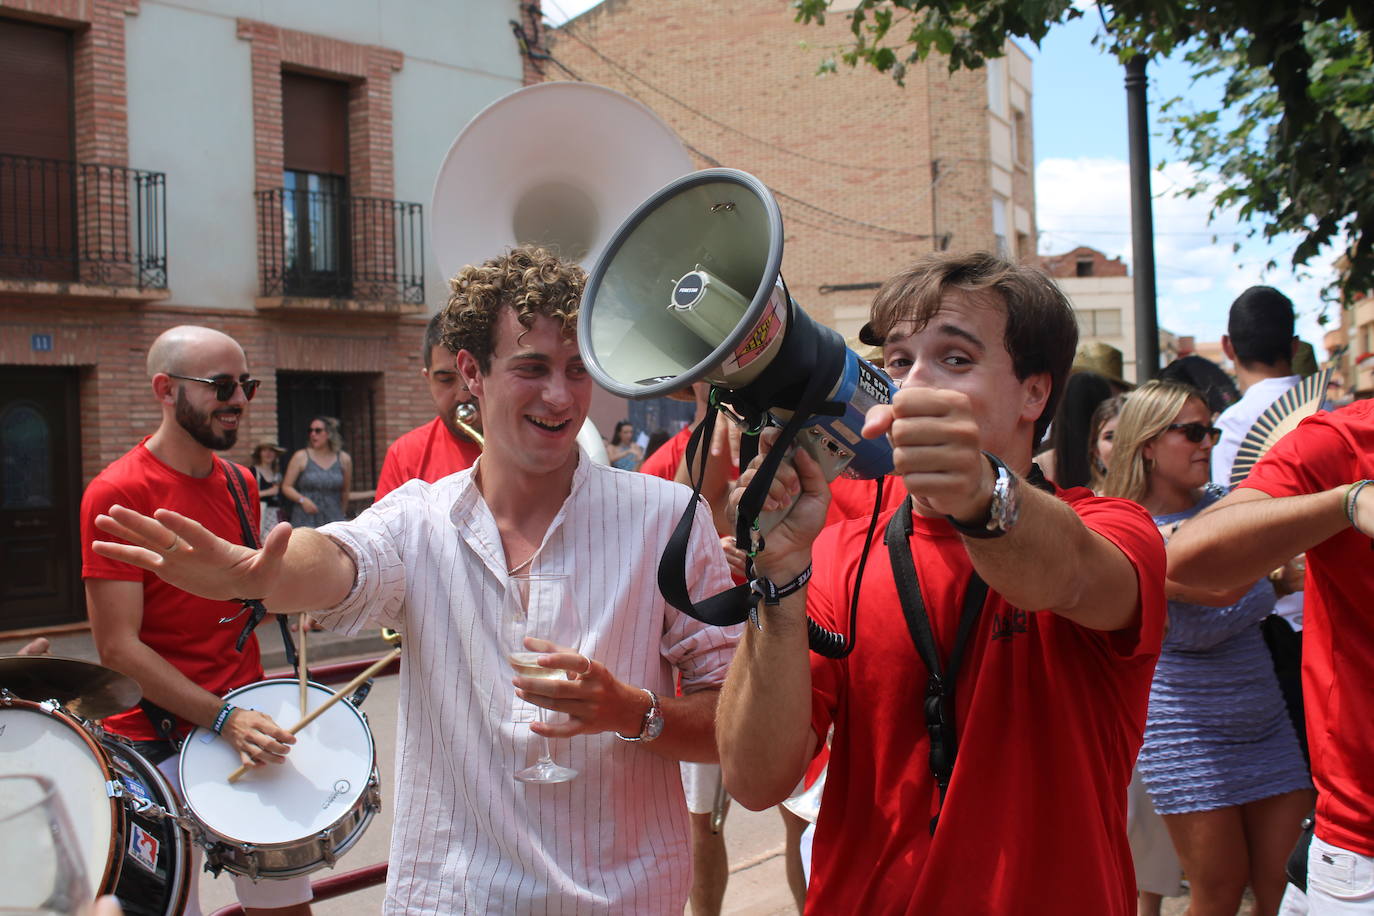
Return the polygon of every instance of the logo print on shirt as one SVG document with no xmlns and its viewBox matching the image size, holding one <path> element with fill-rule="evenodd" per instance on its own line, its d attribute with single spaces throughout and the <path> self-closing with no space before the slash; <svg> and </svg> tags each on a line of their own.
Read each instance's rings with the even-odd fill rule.
<svg viewBox="0 0 1374 916">
<path fill-rule="evenodd" d="M 999 611 L 994 614 L 992 629 L 992 640 L 1009 640 L 1015 633 L 1028 633 L 1028 616 L 1026 611 L 1013 608 L 1004 613 Z"/>
</svg>

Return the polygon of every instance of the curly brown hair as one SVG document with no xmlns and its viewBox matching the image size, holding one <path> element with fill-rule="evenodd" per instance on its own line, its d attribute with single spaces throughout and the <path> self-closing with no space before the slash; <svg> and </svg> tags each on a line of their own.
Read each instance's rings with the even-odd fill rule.
<svg viewBox="0 0 1374 916">
<path fill-rule="evenodd" d="M 441 312 L 442 342 L 451 351 L 466 350 L 472 354 L 484 374 L 489 372 L 494 346 L 494 332 L 501 309 L 510 306 L 523 328 L 532 328 L 536 317 L 543 316 L 561 320 L 564 334 L 570 337 L 575 333 L 580 302 L 585 282 L 585 273 L 579 266 L 562 260 L 541 247 L 519 246 L 478 266 L 467 265 L 450 281 L 451 293 L 445 309 Z"/>
</svg>

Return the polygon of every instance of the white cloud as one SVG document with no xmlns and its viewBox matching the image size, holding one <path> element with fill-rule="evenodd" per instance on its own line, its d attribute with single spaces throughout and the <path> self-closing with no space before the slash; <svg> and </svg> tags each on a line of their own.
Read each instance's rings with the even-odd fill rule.
<svg viewBox="0 0 1374 916">
<path fill-rule="evenodd" d="M 1157 306 L 1160 325 L 1179 335 L 1193 335 L 1200 341 L 1217 341 L 1224 332 L 1230 303 L 1239 292 L 1254 284 L 1274 285 L 1294 300 L 1299 316 L 1298 333 L 1320 349 L 1322 331 L 1314 319 L 1321 309 L 1320 289 L 1335 276 L 1328 257 L 1313 260 L 1312 276 L 1296 276 L 1289 262 L 1293 246 L 1246 239 L 1245 228 L 1232 212 L 1222 212 L 1209 224 L 1210 200 L 1205 194 L 1190 199 L 1172 193 L 1193 183 L 1196 172 L 1184 163 L 1171 163 L 1153 174 Z M 1059 253 L 1084 244 L 1132 263 L 1129 170 L 1126 161 L 1106 158 L 1044 159 L 1036 168 L 1037 220 L 1041 253 Z M 1269 259 L 1276 261 L 1276 269 L 1265 271 Z"/>
</svg>

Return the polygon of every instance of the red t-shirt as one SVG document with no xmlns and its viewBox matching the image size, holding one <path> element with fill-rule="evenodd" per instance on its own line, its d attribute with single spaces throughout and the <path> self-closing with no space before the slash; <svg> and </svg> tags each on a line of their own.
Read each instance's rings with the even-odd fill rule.
<svg viewBox="0 0 1374 916">
<path fill-rule="evenodd" d="M 828 526 L 852 519 L 870 520 L 873 513 L 878 480 L 854 479 L 841 476 L 830 483 L 831 500 L 824 525 Z M 885 513 L 899 505 L 908 494 L 900 477 L 890 476 L 885 479 L 883 491 L 883 501 L 879 512 Z"/>
<path fill-rule="evenodd" d="M 666 480 L 674 480 L 678 468 L 681 463 L 694 427 L 690 424 L 667 440 L 642 462 L 638 470 Z"/>
<path fill-rule="evenodd" d="M 379 500 L 386 494 L 412 479 L 418 479 L 431 483 L 449 475 L 470 467 L 481 453 L 481 446 L 466 437 L 455 438 L 440 418 L 436 419 L 401 436 L 390 445 L 386 453 L 375 491 L 375 499 Z"/>
<path fill-rule="evenodd" d="M 934 839 L 928 829 L 939 795 L 929 768 L 929 742 L 922 710 L 928 671 L 916 651 L 902 612 L 883 537 L 890 510 L 881 518 L 861 587 L 855 651 L 844 661 L 812 656 L 812 727 L 819 740 L 835 725 L 830 768 L 817 826 L 806 913 L 961 914 L 1081 914 L 1085 916 L 1132 916 L 1137 911 L 1134 876 L 1126 831 L 1126 793 L 1143 733 L 1150 686 L 1165 616 L 1163 544 L 1148 514 L 1137 505 L 1077 489 L 1060 493 L 1087 525 L 1119 547 L 1138 572 L 1142 614 L 1138 625 L 1113 633 L 1093 631 L 1052 613 L 1025 613 L 991 593 L 967 646 L 956 691 L 957 762 Z M 972 567 L 962 540 L 944 520 L 915 517 L 912 553 L 942 659 L 950 653 Z M 823 626 L 847 632 L 849 602 L 868 521 L 854 520 L 825 529 L 816 542 L 808 611 Z"/>
<path fill-rule="evenodd" d="M 1303 634 L 1303 688 L 1313 780 L 1318 791 L 1316 833 L 1325 841 L 1363 855 L 1374 856 L 1374 710 L 1374 554 L 1370 539 L 1350 526 L 1308 551 Z M 1240 485 L 1277 497 L 1316 493 L 1374 476 L 1374 401 L 1367 400 L 1308 418 L 1273 447 Z"/>
<path fill-rule="evenodd" d="M 241 653 L 233 646 L 246 620 L 238 603 L 200 598 L 165 583 L 154 573 L 97 555 L 92 549 L 93 540 L 119 540 L 94 526 L 94 518 L 116 503 L 150 516 L 156 508 L 168 508 L 198 521 L 213 533 L 235 543 L 242 543 L 241 527 L 220 460 L 216 460 L 210 476 L 196 479 L 166 466 L 145 447 L 147 438 L 107 467 L 86 487 L 81 504 L 82 578 L 143 582 L 143 613 L 138 638 L 163 657 L 194 683 L 217 695 L 264 677 L 256 635 L 250 636 Z M 149 740 L 158 737 L 146 715 L 138 708 L 104 719 L 106 729 L 136 740 Z M 246 510 L 254 531 L 258 531 L 260 507 L 253 472 L 243 469 L 248 491 Z M 180 732 L 189 731 L 189 724 L 181 721 Z M 235 620 L 221 625 L 220 619 L 233 616 Z"/>
</svg>

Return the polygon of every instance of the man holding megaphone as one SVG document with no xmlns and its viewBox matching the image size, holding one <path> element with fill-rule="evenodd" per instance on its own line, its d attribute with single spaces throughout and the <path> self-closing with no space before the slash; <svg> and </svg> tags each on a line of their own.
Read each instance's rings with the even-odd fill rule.
<svg viewBox="0 0 1374 916">
<path fill-rule="evenodd" d="M 761 810 L 788 796 L 833 724 L 830 770 L 814 844 L 808 913 L 1017 914 L 1038 913 L 1126 916 L 1135 912 L 1135 887 L 1125 827 L 1126 790 L 1144 727 L 1147 699 L 1165 618 L 1163 546 L 1148 515 L 1130 502 L 1096 498 L 1087 489 L 1057 491 L 1033 470 L 1032 450 L 1052 415 L 1073 358 L 1078 328 L 1065 296 L 1039 270 L 982 255 L 930 255 L 886 283 L 875 298 L 864 341 L 881 345 L 887 369 L 902 384 L 892 403 L 869 410 L 863 436 L 890 438 L 896 474 L 912 499 L 880 517 L 865 575 L 857 576 L 869 529 L 867 520 L 822 528 L 829 496 L 820 464 L 800 448 L 773 480 L 765 510 L 797 504 L 769 534 L 754 567 L 786 596 L 760 602 L 759 627 L 747 627 L 719 705 L 718 736 L 727 789 L 741 804 Z M 856 584 L 858 610 L 853 654 L 838 660 L 807 652 L 806 614 L 828 628 L 845 630 Z M 758 461 L 740 479 L 746 486 Z"/>
</svg>

